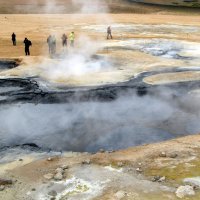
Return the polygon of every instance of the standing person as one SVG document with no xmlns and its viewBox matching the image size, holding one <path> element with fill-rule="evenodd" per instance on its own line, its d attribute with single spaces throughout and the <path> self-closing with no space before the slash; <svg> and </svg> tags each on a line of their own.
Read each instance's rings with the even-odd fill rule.
<svg viewBox="0 0 200 200">
<path fill-rule="evenodd" d="M 25 46 L 25 52 L 26 56 L 29 56 L 30 54 L 30 50 L 29 49 L 31 45 L 32 47 L 32 42 L 26 38 L 25 38 L 24 42 Z"/>
<path fill-rule="evenodd" d="M 54 34 L 52 37 L 52 54 L 55 55 L 56 53 L 56 38 Z"/>
<path fill-rule="evenodd" d="M 13 31 L 12 37 L 11 35 L 12 39 L 13 46 L 16 46 L 16 35 Z"/>
<path fill-rule="evenodd" d="M 75 35 L 75 33 L 73 32 L 71 32 L 69 37 L 70 41 L 70 46 L 73 47 L 74 47 Z"/>
<path fill-rule="evenodd" d="M 67 46 L 67 40 L 68 38 L 66 34 L 63 34 L 62 37 L 62 46 L 65 47 Z"/>
<path fill-rule="evenodd" d="M 108 40 L 110 36 L 110 39 L 113 39 L 112 34 L 111 26 L 110 25 L 107 29 L 107 38 Z"/>
<path fill-rule="evenodd" d="M 51 56 L 53 52 L 52 49 L 52 36 L 50 34 L 47 39 L 47 41 L 49 49 L 49 53 Z"/>
</svg>

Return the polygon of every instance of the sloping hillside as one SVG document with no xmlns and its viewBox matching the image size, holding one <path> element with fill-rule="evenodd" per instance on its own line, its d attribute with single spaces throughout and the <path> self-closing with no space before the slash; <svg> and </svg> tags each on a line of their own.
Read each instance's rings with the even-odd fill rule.
<svg viewBox="0 0 200 200">
<path fill-rule="evenodd" d="M 179 6 L 200 7 L 200 0 L 166 0 L 168 1 L 162 0 L 131 0 L 135 2 L 140 2 L 152 4 L 167 5 Z"/>
</svg>

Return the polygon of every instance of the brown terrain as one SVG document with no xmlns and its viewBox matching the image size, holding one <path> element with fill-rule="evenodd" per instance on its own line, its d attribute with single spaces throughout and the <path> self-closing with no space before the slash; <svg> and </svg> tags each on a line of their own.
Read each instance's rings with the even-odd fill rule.
<svg viewBox="0 0 200 200">
<path fill-rule="evenodd" d="M 153 85 L 178 82 L 183 82 L 200 80 L 199 71 L 192 71 L 192 67 L 199 67 L 200 21 L 199 10 L 187 8 L 176 8 L 148 5 L 118 1 L 110 1 L 109 5 L 111 13 L 88 14 L 84 13 L 80 14 L 80 9 L 69 1 L 65 8 L 66 1 L 62 0 L 56 1 L 57 11 L 50 7 L 50 13 L 53 9 L 57 13 L 66 13 L 64 14 L 48 14 L 43 0 L 34 1 L 30 3 L 25 0 L 12 0 L 5 2 L 0 0 L 0 28 L 0 59 L 13 59 L 20 63 L 18 67 L 0 72 L 0 77 L 15 77 L 20 78 L 32 76 L 38 76 L 50 82 L 67 86 L 94 86 L 103 84 L 123 82 L 141 73 L 156 70 L 161 70 L 159 74 L 147 76 L 143 81 Z M 24 151 L 20 153 L 16 152 L 2 156 L 2 162 L 0 162 L 0 199 L 5 200 L 60 200 L 73 199 L 114 200 L 175 200 L 181 198 L 187 200 L 200 200 L 200 155 L 200 135 L 194 135 L 154 144 L 150 144 L 117 151 L 109 151 L 101 150 L 95 154 L 68 152 L 59 153 L 29 152 Z M 105 56 L 115 61 L 119 65 L 108 71 L 94 72 L 80 76 L 67 77 L 63 74 L 52 78 L 45 74 L 45 69 L 41 68 L 42 63 L 57 65 L 57 61 L 50 58 L 48 54 L 48 47 L 46 41 L 49 34 L 55 34 L 57 38 L 57 47 L 58 53 L 63 53 L 60 39 L 63 33 L 68 33 L 75 31 L 77 43 L 75 49 L 84 48 L 96 41 L 100 42 L 104 46 L 97 49 L 96 54 Z M 123 50 L 131 44 L 132 40 L 138 40 L 140 45 L 144 45 L 153 40 L 160 44 L 164 41 L 170 41 L 183 44 L 186 49 L 180 52 L 180 56 L 189 57 L 193 55 L 192 47 L 196 48 L 194 60 L 185 60 L 156 56 L 140 49 Z M 25 57 L 23 41 L 26 36 L 33 42 L 30 58 Z M 106 41 L 106 29 L 108 25 L 115 26 L 115 24 L 126 25 L 127 30 L 120 26 L 113 27 L 113 40 Z M 191 71 L 178 73 L 174 72 L 162 73 L 162 70 L 185 66 L 191 67 Z M 14 31 L 17 36 L 17 47 L 12 46 L 11 35 Z M 177 189 L 185 184 L 189 187 L 188 191 L 176 193 Z M 84 37 L 90 38 L 89 43 Z M 129 29 L 134 26 L 137 30 Z M 194 178 L 189 181 L 185 178 Z M 104 2 L 101 9 L 104 10 Z M 79 13 L 69 14 L 75 11 Z M 68 52 L 73 51 L 69 47 Z M 186 47 L 190 47 L 189 51 Z"/>
<path fill-rule="evenodd" d="M 0 3 L 1 13 L 5 14 L 9 14 L 13 13 L 17 14 L 22 13 L 20 14 L 52 13 L 61 13 L 63 14 L 76 12 L 80 12 L 80 6 L 83 0 L 52 0 L 54 1 L 40 0 L 31 1 L 23 0 L 14 0 L 6 1 L 1 0 Z M 100 0 L 88 0 L 87 2 L 88 6 L 95 6 L 96 2 L 100 3 L 99 12 L 105 12 L 104 7 L 108 5 L 110 12 L 115 13 L 144 13 L 167 12 L 173 12 L 175 15 L 174 10 L 178 14 L 182 13 L 194 13 L 198 14 L 199 10 L 198 8 L 194 9 L 192 7 L 192 12 L 191 12 L 191 8 L 168 7 L 161 5 L 170 5 L 170 2 L 182 2 L 181 0 L 167 1 L 160 0 L 150 1 L 143 1 L 148 4 L 142 4 L 136 1 L 124 0 L 110 0 L 108 1 L 104 0 L 98 1 Z M 48 9 L 46 7 L 46 3 L 50 3 Z M 153 3 L 152 5 L 148 3 Z M 184 3 L 187 5 L 189 3 Z"/>
</svg>

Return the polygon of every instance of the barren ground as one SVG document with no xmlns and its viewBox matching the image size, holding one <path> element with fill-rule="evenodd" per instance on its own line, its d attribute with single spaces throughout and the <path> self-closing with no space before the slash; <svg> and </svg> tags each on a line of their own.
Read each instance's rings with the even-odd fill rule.
<svg viewBox="0 0 200 200">
<path fill-rule="evenodd" d="M 192 71 L 194 67 L 199 68 L 199 48 L 200 36 L 199 25 L 200 17 L 197 15 L 157 14 L 124 14 L 72 15 L 68 14 L 62 15 L 18 15 L 0 14 L 0 21 L 1 32 L 0 39 L 0 55 L 2 59 L 17 59 L 21 66 L 13 69 L 3 70 L 0 74 L 1 78 L 38 76 L 50 82 L 67 86 L 95 85 L 122 82 L 134 77 L 143 72 L 161 70 L 160 74 L 153 75 L 145 78 L 144 81 L 151 84 L 163 84 L 175 82 L 200 80 L 199 71 Z M 178 186 L 183 185 L 184 178 L 200 176 L 199 166 L 200 138 L 196 135 L 170 141 L 112 152 L 101 152 L 93 154 L 85 153 L 60 153 L 50 152 L 46 153 L 38 151 L 33 152 L 26 150 L 22 151 L 17 148 L 11 149 L 9 153 L 1 154 L 2 161 L 0 165 L 0 178 L 12 179 L 13 183 L 0 192 L 0 199 L 9 200 L 33 200 L 54 200 L 75 199 L 114 200 L 118 199 L 137 200 L 178 199 L 174 194 Z M 58 52 L 62 52 L 60 38 L 62 33 L 68 33 L 75 30 L 77 40 L 82 35 L 101 41 L 105 45 L 96 53 L 116 60 L 121 65 L 109 71 L 104 71 L 90 75 L 85 75 L 68 79 L 63 75 L 51 81 L 40 67 L 41 62 L 49 63 L 56 62 L 49 58 L 46 38 L 51 33 L 57 34 Z M 184 49 L 181 47 L 175 57 L 171 53 L 161 54 L 155 55 L 155 48 L 152 53 L 152 44 L 146 47 L 151 41 L 155 41 L 154 45 L 159 45 L 163 48 L 170 42 L 170 47 L 183 42 Z M 47 174 L 54 174 L 56 169 L 64 165 L 69 166 L 64 172 L 62 181 L 56 181 L 52 178 L 45 178 Z M 32 40 L 31 57 L 24 58 L 23 42 L 24 36 Z M 117 25 L 113 32 L 114 40 L 110 41 L 105 40 L 105 28 L 110 24 Z M 163 73 L 166 69 L 177 68 L 188 67 L 191 71 L 178 73 Z M 13 47 L 11 43 L 11 35 L 13 31 L 17 34 L 17 46 Z M 199 190 L 195 190 L 196 195 L 184 199 L 196 200 L 200 198 Z M 151 181 L 155 176 L 166 177 L 162 182 Z M 128 31 L 122 28 L 119 24 L 128 25 Z M 167 29 L 169 33 L 162 32 L 163 28 Z M 161 157 L 162 152 L 167 155 Z M 191 59 L 186 59 L 191 56 L 195 57 Z M 142 24 L 142 29 L 137 26 Z M 53 196 L 52 191 L 57 191 Z M 136 27 L 136 31 L 130 28 Z M 79 42 L 75 48 L 79 48 Z M 84 46 L 87 48 L 87 41 Z M 52 159 L 47 160 L 48 156 Z M 137 32 L 138 28 L 142 30 Z"/>
<path fill-rule="evenodd" d="M 110 72 L 96 73 L 97 78 L 95 80 L 91 80 L 91 85 L 98 84 L 102 81 L 102 83 L 109 83 L 127 80 L 136 74 L 159 67 L 165 66 L 183 66 L 188 61 L 183 61 L 179 60 L 160 58 L 141 52 L 141 49 L 134 49 L 134 51 L 121 51 L 118 45 L 121 41 L 128 39 L 133 39 L 146 41 L 152 39 L 159 39 L 163 40 L 167 39 L 172 41 L 176 40 L 198 43 L 200 39 L 199 31 L 183 31 L 188 25 L 191 30 L 200 27 L 199 24 L 200 17 L 196 16 L 187 16 L 167 15 L 147 14 L 143 15 L 133 14 L 111 14 L 107 15 L 103 14 L 93 15 L 73 15 L 68 14 L 64 15 L 1 15 L 0 18 L 1 19 L 0 23 L 2 28 L 1 37 L 0 54 L 2 58 L 19 58 L 24 61 L 22 63 L 22 67 L 0 73 L 3 77 L 5 75 L 16 76 L 21 75 L 22 77 L 29 74 L 26 73 L 44 76 L 46 75 L 39 70 L 41 60 L 48 55 L 48 47 L 46 41 L 49 34 L 55 34 L 57 37 L 57 49 L 58 53 L 62 52 L 60 37 L 64 32 L 68 34 L 72 31 L 76 32 L 77 48 L 80 42 L 82 46 L 87 46 L 88 42 L 84 42 L 85 38 L 81 37 L 88 37 L 93 40 L 97 40 L 104 43 L 105 48 L 99 51 L 100 54 L 107 54 L 110 56 L 115 58 L 121 62 L 121 67 L 124 70 L 119 71 L 116 69 L 111 70 L 114 76 L 109 76 Z M 106 37 L 105 32 L 106 26 L 110 24 L 124 24 L 129 29 L 125 33 L 123 27 L 116 28 L 113 32 L 114 36 L 114 40 L 110 42 L 106 43 L 105 38 Z M 31 58 L 24 58 L 23 56 L 24 52 L 23 41 L 26 36 L 32 41 L 33 45 L 31 48 Z M 72 81 L 71 84 L 90 85 L 90 82 L 83 83 L 89 78 L 78 79 L 75 77 L 66 82 Z M 135 25 L 137 30 L 137 25 L 141 25 L 150 26 L 150 30 L 135 31 L 132 33 L 130 27 Z M 11 41 L 11 35 L 13 31 L 17 34 L 17 46 L 13 48 Z M 169 26 L 168 31 L 174 32 L 172 34 L 163 34 L 162 31 L 163 26 Z M 189 74 L 189 80 L 197 80 L 198 76 L 193 75 Z M 64 77 L 59 77 L 53 82 L 59 82 L 63 83 Z M 183 30 L 181 32 L 172 26 L 179 26 L 183 26 Z M 148 82 L 158 81 L 159 75 L 157 79 L 148 78 Z M 114 51 L 108 50 L 113 47 L 117 46 L 118 50 Z M 166 79 L 169 81 L 172 77 L 167 75 Z M 194 63 L 193 60 L 191 65 L 198 65 L 198 62 Z M 95 26 L 100 26 L 99 32 Z M 30 62 L 35 63 L 37 65 L 30 65 Z M 122 56 L 123 60 L 118 58 Z M 129 44 L 128 40 L 125 45 Z M 183 74 L 181 77 L 186 78 Z M 34 57 L 36 56 L 40 56 L 40 58 Z M 95 76 L 90 76 L 91 79 Z"/>
</svg>

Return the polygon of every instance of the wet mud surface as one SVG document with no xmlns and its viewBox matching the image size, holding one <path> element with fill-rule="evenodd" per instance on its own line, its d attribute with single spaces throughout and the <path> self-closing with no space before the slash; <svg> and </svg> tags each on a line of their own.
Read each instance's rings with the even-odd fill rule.
<svg viewBox="0 0 200 200">
<path fill-rule="evenodd" d="M 0 143 L 0 148 L 20 146 L 26 144 L 32 144 L 37 149 L 61 151 L 79 151 L 95 152 L 102 148 L 109 150 L 125 149 L 125 148 L 149 143 L 158 142 L 182 136 L 199 133 L 200 129 L 199 121 L 200 117 L 199 94 L 200 80 L 174 82 L 170 82 L 162 84 L 148 84 L 143 79 L 156 75 L 173 73 L 177 75 L 184 72 L 200 72 L 199 61 L 199 44 L 197 43 L 169 39 L 132 39 L 112 42 L 107 42 L 103 47 L 109 51 L 116 52 L 123 50 L 132 51 L 138 51 L 148 57 L 163 60 L 166 65 L 159 67 L 159 61 L 156 68 L 148 69 L 134 75 L 127 81 L 97 86 L 78 86 L 70 87 L 66 85 L 55 85 L 47 82 L 39 76 L 20 78 L 5 77 L 1 76 L 0 81 L 0 118 L 1 122 Z M 11 62 L 0 61 L 0 67 L 7 69 L 18 66 Z M 175 32 L 181 27 L 173 27 Z M 168 61 L 172 62 L 172 66 L 167 65 Z M 190 33 L 193 29 L 187 27 Z M 144 27 L 147 32 L 149 27 Z"/>
<path fill-rule="evenodd" d="M 15 67 L 19 66 L 19 65 L 18 61 L 12 60 L 0 60 L 0 70 L 3 70 L 15 68 Z"/>
<path fill-rule="evenodd" d="M 199 118 L 198 94 L 195 95 L 191 92 L 199 89 L 200 85 L 200 81 L 196 81 L 158 85 L 150 85 L 143 82 L 144 78 L 155 74 L 187 71 L 188 69 L 175 68 L 142 73 L 126 82 L 101 86 L 91 87 L 63 87 L 56 90 L 49 87 L 43 87 L 39 78 L 8 78 L 0 79 L 0 94 L 1 98 L 0 102 L 1 106 L 0 112 L 1 126 L 1 141 L 0 146 L 2 150 L 5 147 L 21 146 L 27 145 L 35 148 L 33 149 L 41 148 L 45 150 L 52 150 L 61 151 L 65 150 L 82 151 L 88 151 L 93 152 L 103 148 L 110 150 L 125 148 L 153 142 L 161 141 L 184 135 L 197 133 L 200 129 L 199 125 L 195 123 Z M 192 97 L 193 104 L 189 103 Z M 192 69 L 195 71 L 199 69 Z"/>
<path fill-rule="evenodd" d="M 176 88 L 177 95 L 184 95 L 193 90 L 199 89 L 200 85 L 200 81 L 191 81 L 179 83 L 173 83 L 165 84 L 154 86 L 143 82 L 144 78 L 154 75 L 168 73 L 174 73 L 192 71 L 200 71 L 200 69 L 196 68 L 192 69 L 188 68 L 181 68 L 177 67 L 177 68 L 147 72 L 142 73 L 133 78 L 129 81 L 121 83 L 92 87 L 58 87 L 57 92 L 55 89 L 47 88 L 40 87 L 41 80 L 38 78 L 0 78 L 0 104 L 21 103 L 48 104 L 77 102 L 98 101 L 102 102 L 111 101 L 115 100 L 122 95 L 125 95 L 130 93 L 135 94 L 139 96 L 150 95 L 156 95 L 156 88 L 164 89 L 166 88 Z"/>
</svg>

